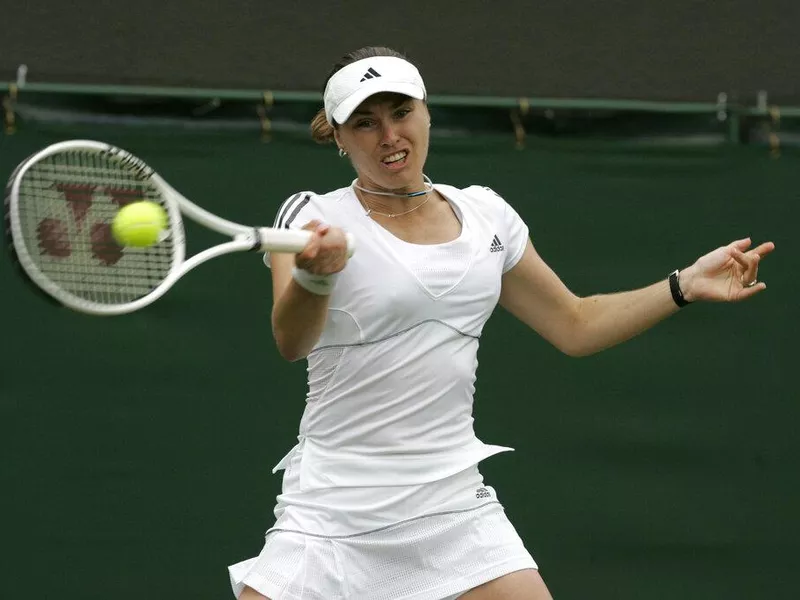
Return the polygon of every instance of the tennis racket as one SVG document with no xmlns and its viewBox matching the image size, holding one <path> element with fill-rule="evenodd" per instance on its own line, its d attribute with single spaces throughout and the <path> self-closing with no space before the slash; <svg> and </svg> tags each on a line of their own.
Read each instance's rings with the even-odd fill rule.
<svg viewBox="0 0 800 600">
<path fill-rule="evenodd" d="M 121 315 L 146 307 L 162 296 L 184 275 L 204 262 L 226 254 L 245 251 L 283 252 L 296 253 L 303 249 L 310 238 L 310 232 L 241 225 L 221 218 L 194 204 L 179 193 L 142 160 L 119 148 L 96 141 L 72 140 L 51 145 L 23 161 L 9 178 L 5 200 L 5 223 L 9 248 L 25 279 L 62 305 L 76 311 L 96 315 Z M 155 245 L 147 247 L 123 247 L 111 235 L 111 224 L 117 212 L 128 203 L 145 200 L 161 204 L 168 216 L 168 225 Z M 232 239 L 206 249 L 186 259 L 183 216 Z M 354 240 L 348 233 L 348 252 L 353 253 Z"/>
</svg>

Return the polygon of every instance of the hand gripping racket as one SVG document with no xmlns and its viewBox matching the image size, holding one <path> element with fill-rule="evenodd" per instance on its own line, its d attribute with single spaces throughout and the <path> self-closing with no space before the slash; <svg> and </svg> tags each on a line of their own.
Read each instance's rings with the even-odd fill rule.
<svg viewBox="0 0 800 600">
<path fill-rule="evenodd" d="M 76 311 L 97 315 L 117 315 L 132 312 L 147 306 L 162 296 L 184 275 L 197 266 L 215 257 L 239 251 L 301 252 L 310 238 L 310 232 L 241 225 L 216 216 L 183 197 L 143 161 L 121 149 L 97 141 L 75 140 L 54 144 L 38 152 L 19 165 L 11 176 L 6 189 L 5 220 L 9 247 L 25 278 L 61 304 Z M 118 211 L 127 204 L 142 200 L 152 201 L 162 206 L 168 214 L 168 225 L 157 243 L 148 247 L 125 247 L 118 244 L 111 233 L 111 223 Z M 206 249 L 187 259 L 182 215 L 218 233 L 230 236 L 231 240 Z M 353 253 L 354 240 L 348 233 L 348 252 Z"/>
</svg>

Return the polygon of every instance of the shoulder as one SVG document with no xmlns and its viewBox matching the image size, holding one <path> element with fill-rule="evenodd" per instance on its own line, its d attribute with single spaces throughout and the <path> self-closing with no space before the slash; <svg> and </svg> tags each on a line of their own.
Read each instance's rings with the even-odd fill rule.
<svg viewBox="0 0 800 600">
<path fill-rule="evenodd" d="M 438 186 L 444 194 L 456 198 L 468 208 L 493 222 L 502 224 L 507 229 L 525 231 L 527 227 L 516 209 L 509 203 L 500 194 L 490 187 L 481 185 L 473 185 L 460 189 L 450 186 Z"/>
<path fill-rule="evenodd" d="M 334 210 L 348 193 L 350 188 L 342 188 L 321 194 L 308 190 L 296 192 L 284 200 L 280 206 L 277 213 L 274 226 L 278 228 L 289 228 L 300 216 L 305 223 L 312 218 L 318 218 L 323 219 Z"/>
<path fill-rule="evenodd" d="M 481 213 L 486 214 L 502 215 L 505 211 L 508 205 L 504 198 L 491 188 L 487 186 L 479 185 L 472 185 L 462 188 L 457 188 L 453 186 L 437 184 L 437 188 L 441 190 L 446 196 L 457 199 Z"/>
<path fill-rule="evenodd" d="M 463 189 L 463 191 L 467 194 L 474 197 L 480 201 L 495 205 L 505 205 L 506 203 L 505 199 L 497 192 L 493 189 L 487 186 L 477 185 L 473 185 Z"/>
<path fill-rule="evenodd" d="M 472 185 L 462 188 L 458 188 L 448 185 L 440 185 L 438 183 L 436 187 L 441 189 L 446 194 L 451 194 L 454 192 L 458 194 L 464 199 L 471 201 L 477 204 L 500 205 L 505 204 L 504 198 L 491 188 L 487 186 L 477 185 Z"/>
</svg>

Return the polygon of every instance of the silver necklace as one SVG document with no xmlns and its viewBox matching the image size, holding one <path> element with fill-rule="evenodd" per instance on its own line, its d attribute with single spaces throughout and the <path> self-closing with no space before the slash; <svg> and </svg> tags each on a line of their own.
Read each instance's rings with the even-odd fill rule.
<svg viewBox="0 0 800 600">
<path fill-rule="evenodd" d="M 433 190 L 433 185 L 431 180 L 427 176 L 423 174 L 425 188 L 423 191 L 401 194 L 389 192 L 383 192 L 368 190 L 362 187 L 357 184 L 357 179 L 353 181 L 352 186 L 364 193 L 387 196 L 405 197 L 410 198 L 425 195 L 425 199 L 421 203 L 406 211 L 398 213 L 386 213 L 374 210 L 369 205 L 365 198 L 360 198 L 366 209 L 366 216 L 374 214 L 390 218 L 406 215 L 418 209 L 427 203 L 430 198 L 430 194 Z"/>
<path fill-rule="evenodd" d="M 421 191 L 409 193 L 404 193 L 386 192 L 369 190 L 358 185 L 358 179 L 353 179 L 352 186 L 356 189 L 368 194 L 386 196 L 405 197 L 409 198 L 429 194 L 433 189 L 433 184 L 429 177 L 423 174 L 424 186 L 425 189 Z"/>
</svg>

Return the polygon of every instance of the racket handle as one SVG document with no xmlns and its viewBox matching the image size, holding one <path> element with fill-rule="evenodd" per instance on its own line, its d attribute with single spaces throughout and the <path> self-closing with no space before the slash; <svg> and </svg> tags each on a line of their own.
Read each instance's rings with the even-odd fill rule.
<svg viewBox="0 0 800 600">
<path fill-rule="evenodd" d="M 296 253 L 300 252 L 304 249 L 312 235 L 310 231 L 267 228 L 261 228 L 259 231 L 262 251 L 279 253 L 283 252 L 288 253 Z M 355 237 L 350 233 L 346 233 L 348 252 L 348 256 L 352 256 L 355 249 Z"/>
</svg>

